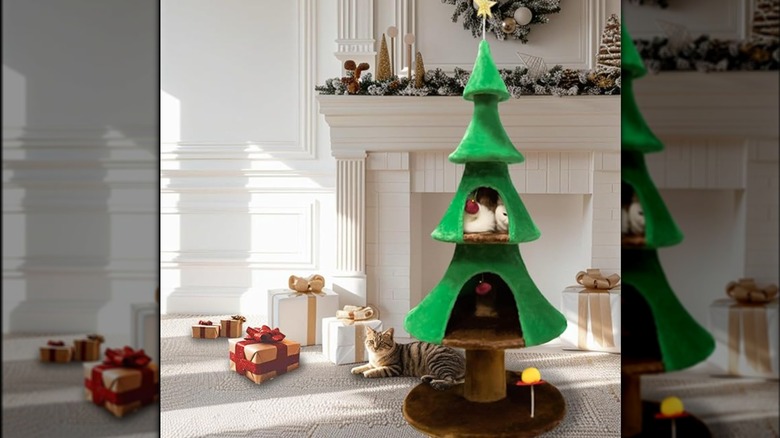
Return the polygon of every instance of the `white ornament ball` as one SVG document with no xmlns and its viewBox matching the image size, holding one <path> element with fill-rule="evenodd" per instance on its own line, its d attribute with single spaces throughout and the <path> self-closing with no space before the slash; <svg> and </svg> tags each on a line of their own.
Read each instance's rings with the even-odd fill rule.
<svg viewBox="0 0 780 438">
<path fill-rule="evenodd" d="M 533 17 L 532 11 L 526 7 L 519 7 L 514 13 L 513 17 L 516 21 L 518 25 L 526 25 L 530 23 Z"/>
<path fill-rule="evenodd" d="M 628 211 L 629 215 L 629 228 L 632 234 L 640 235 L 644 235 L 645 231 L 645 219 L 644 215 L 643 210 L 639 202 L 633 202 L 630 206 Z"/>
</svg>

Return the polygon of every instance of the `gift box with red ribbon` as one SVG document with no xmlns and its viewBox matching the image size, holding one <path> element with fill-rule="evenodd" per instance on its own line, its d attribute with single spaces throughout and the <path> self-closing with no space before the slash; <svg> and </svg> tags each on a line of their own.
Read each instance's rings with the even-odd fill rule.
<svg viewBox="0 0 780 438">
<path fill-rule="evenodd" d="M 228 340 L 229 344 L 230 369 L 258 384 L 298 368 L 300 353 L 300 343 L 286 339 L 284 334 L 277 328 L 272 329 L 265 325 L 260 328 L 248 327 L 244 338 L 234 338 Z"/>
<path fill-rule="evenodd" d="M 243 331 L 243 323 L 246 322 L 246 317 L 239 315 L 234 315 L 229 319 L 224 319 L 220 321 L 221 328 L 220 331 L 220 337 L 237 338 L 241 338 Z"/>
<path fill-rule="evenodd" d="M 197 338 L 214 339 L 218 338 L 220 334 L 220 330 L 221 326 L 213 324 L 212 321 L 208 321 L 200 320 L 198 323 L 192 326 L 192 337 Z"/>
<path fill-rule="evenodd" d="M 74 340 L 74 356 L 73 360 L 80 361 L 98 361 L 100 357 L 101 344 L 105 341 L 102 335 L 96 334 L 87 335 L 87 338 Z"/>
<path fill-rule="evenodd" d="M 96 405 L 103 406 L 117 417 L 122 417 L 134 411 L 159 399 L 159 375 L 157 365 L 152 362 L 150 357 L 144 353 L 143 349 L 135 350 L 128 346 L 121 349 L 107 349 L 103 361 L 84 364 L 86 398 Z"/>
<path fill-rule="evenodd" d="M 54 340 L 48 341 L 46 346 L 40 347 L 40 362 L 66 363 L 71 361 L 73 357 L 73 347 L 65 345 L 64 341 Z"/>
</svg>

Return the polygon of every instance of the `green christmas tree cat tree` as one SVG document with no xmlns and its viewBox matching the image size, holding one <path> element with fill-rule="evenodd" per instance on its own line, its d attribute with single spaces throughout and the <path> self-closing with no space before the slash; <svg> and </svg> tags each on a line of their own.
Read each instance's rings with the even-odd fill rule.
<svg viewBox="0 0 780 438">
<path fill-rule="evenodd" d="M 634 437 L 647 436 L 668 436 L 668 422 L 659 424 L 652 419 L 658 411 L 657 403 L 641 402 L 640 375 L 675 371 L 690 367 L 706 359 L 715 348 L 713 337 L 692 318 L 679 301 L 667 280 L 658 257 L 657 248 L 677 245 L 683 238 L 650 176 L 644 158 L 644 154 L 661 151 L 664 147 L 647 125 L 637 106 L 632 87 L 633 81 L 646 74 L 646 69 L 628 33 L 622 28 L 622 86 L 621 95 L 622 189 L 624 222 L 622 260 L 623 287 L 622 291 L 623 335 L 622 368 L 622 435 Z M 694 416 L 677 422 L 678 432 L 687 436 L 709 436 L 707 429 Z"/>
<path fill-rule="evenodd" d="M 488 42 L 482 39 L 476 62 L 462 97 L 474 103 L 473 118 L 459 146 L 448 158 L 452 162 L 466 165 L 456 195 L 431 237 L 437 240 L 456 244 L 453 258 L 442 279 L 420 304 L 407 315 L 404 326 L 408 332 L 419 340 L 466 349 L 466 382 L 445 391 L 437 391 L 423 383 L 412 390 L 404 402 L 404 415 L 411 425 L 431 436 L 533 436 L 555 427 L 565 415 L 565 403 L 559 391 L 547 381 L 536 387 L 535 416 L 529 416 L 529 388 L 516 386 L 521 374 L 504 369 L 504 350 L 542 344 L 556 338 L 566 329 L 566 319 L 543 296 L 529 275 L 519 251 L 519 243 L 532 241 L 541 237 L 510 179 L 508 165 L 525 161 L 505 132 L 498 113 L 498 103 L 507 100 L 510 96 L 491 56 Z M 507 228 L 483 232 L 464 231 L 466 216 L 487 213 L 485 209 L 506 212 Z"/>
</svg>

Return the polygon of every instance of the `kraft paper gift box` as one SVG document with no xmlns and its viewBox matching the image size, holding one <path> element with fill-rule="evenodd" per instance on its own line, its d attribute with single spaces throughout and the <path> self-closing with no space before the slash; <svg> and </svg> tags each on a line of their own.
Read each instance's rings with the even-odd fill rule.
<svg viewBox="0 0 780 438">
<path fill-rule="evenodd" d="M 209 321 L 199 321 L 199 323 L 192 326 L 192 337 L 194 338 L 215 339 L 219 337 L 220 333 L 221 325 L 215 325 Z"/>
<path fill-rule="evenodd" d="M 611 289 L 595 290 L 578 285 L 567 287 L 562 294 L 562 312 L 567 320 L 567 327 L 561 337 L 566 349 L 620 353 L 621 349 L 621 310 L 620 285 Z"/>
<path fill-rule="evenodd" d="M 320 293 L 310 292 L 297 292 L 290 289 L 269 290 L 269 303 L 268 307 L 270 315 L 269 320 L 271 326 L 277 327 L 290 338 L 298 340 L 302 346 L 322 344 L 322 319 L 336 314 L 339 306 L 339 296 L 331 290 L 325 289 Z"/>
<path fill-rule="evenodd" d="M 732 375 L 778 379 L 780 375 L 778 359 L 778 336 L 780 328 L 778 324 L 778 299 L 762 305 L 754 304 L 741 304 L 732 299 L 718 299 L 711 304 L 709 315 L 709 323 L 710 331 L 716 341 L 716 348 L 708 361 L 721 369 L 728 374 Z"/>
<path fill-rule="evenodd" d="M 74 340 L 74 356 L 73 360 L 89 362 L 99 360 L 101 355 L 101 345 L 104 339 L 101 335 L 88 335 L 88 338 Z"/>
<path fill-rule="evenodd" d="M 340 319 L 336 317 L 327 317 L 322 320 L 322 327 L 323 331 L 322 336 L 323 341 L 322 346 L 322 350 L 326 358 L 337 365 L 368 361 L 368 353 L 365 347 L 366 327 L 369 327 L 377 331 L 382 331 L 382 322 L 378 320 L 357 321 L 352 324 L 346 324 Z"/>
<path fill-rule="evenodd" d="M 224 319 L 220 321 L 220 337 L 235 338 L 240 338 L 243 334 L 243 324 L 247 319 L 243 316 L 239 315 L 235 315 L 228 319 Z"/>
<path fill-rule="evenodd" d="M 49 341 L 46 346 L 40 347 L 40 362 L 65 363 L 70 362 L 73 357 L 73 346 L 66 346 L 63 341 Z"/>
<path fill-rule="evenodd" d="M 232 338 L 228 340 L 229 345 L 230 369 L 258 384 L 299 368 L 300 348 L 300 343 L 285 338 L 275 342 L 265 342 L 260 340 L 262 334 L 273 332 L 264 325 L 262 329 L 248 328 L 249 338 Z M 280 333 L 277 329 L 274 333 Z"/>
<path fill-rule="evenodd" d="M 117 417 L 122 417 L 144 406 L 159 400 L 159 375 L 158 368 L 142 350 L 134 350 L 128 346 L 123 349 L 106 349 L 106 356 L 103 362 L 84 363 L 85 393 L 88 400 L 98 406 L 102 406 Z"/>
</svg>

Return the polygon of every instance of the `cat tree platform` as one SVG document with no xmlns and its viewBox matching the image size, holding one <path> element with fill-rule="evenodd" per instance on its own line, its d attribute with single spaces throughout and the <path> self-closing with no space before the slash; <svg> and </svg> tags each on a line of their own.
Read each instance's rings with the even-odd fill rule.
<svg viewBox="0 0 780 438">
<path fill-rule="evenodd" d="M 425 434 L 437 437 L 528 437 L 537 436 L 556 427 L 565 416 L 565 402 L 559 390 L 549 383 L 545 382 L 534 387 L 535 407 L 535 416 L 530 418 L 530 387 L 514 385 L 519 379 L 519 373 L 507 371 L 501 380 L 505 380 L 506 397 L 492 402 L 469 401 L 464 395 L 465 384 L 460 384 L 443 391 L 436 390 L 426 383 L 417 385 L 406 397 L 403 407 L 404 416 L 411 426 Z M 503 350 L 497 350 L 503 355 Z"/>
<path fill-rule="evenodd" d="M 487 244 L 490 243 L 505 243 L 509 241 L 509 237 L 508 233 L 464 233 L 463 237 L 463 241 L 467 243 Z"/>
<path fill-rule="evenodd" d="M 443 345 L 466 349 L 466 365 L 465 382 L 443 391 L 435 390 L 427 382 L 416 386 L 406 397 L 403 408 L 404 418 L 416 429 L 431 436 L 442 437 L 533 437 L 556 427 L 565 415 L 565 402 L 560 392 L 547 381 L 534 386 L 535 417 L 530 417 L 531 405 L 531 389 L 527 386 L 517 386 L 516 382 L 520 380 L 520 373 L 504 369 L 504 350 L 508 348 L 518 348 L 526 346 L 522 334 L 499 318 L 472 318 L 454 325 L 442 341 Z"/>
</svg>

